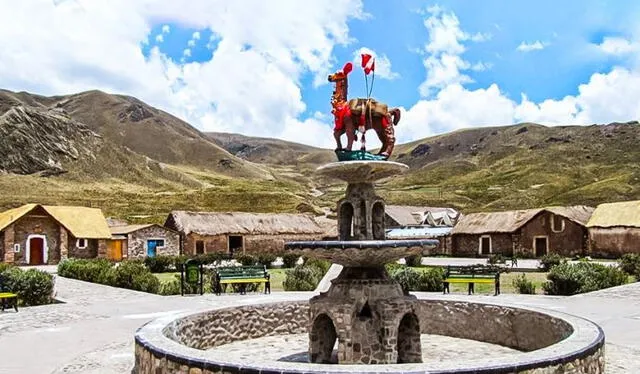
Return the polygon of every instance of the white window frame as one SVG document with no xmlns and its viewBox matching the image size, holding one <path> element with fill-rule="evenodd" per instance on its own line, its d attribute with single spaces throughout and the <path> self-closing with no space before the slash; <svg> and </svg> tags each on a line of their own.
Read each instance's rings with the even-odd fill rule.
<svg viewBox="0 0 640 374">
<path fill-rule="evenodd" d="M 14 253 L 19 253 L 21 249 L 21 245 L 18 243 L 14 243 L 13 248 Z"/>
<path fill-rule="evenodd" d="M 35 235 L 30 235 L 27 237 L 26 244 L 26 254 L 25 252 L 26 263 L 29 264 L 30 260 L 30 243 L 31 239 L 38 238 L 43 240 L 43 263 L 46 264 L 48 263 L 48 249 L 49 251 L 47 239 L 45 235 L 39 235 L 33 234 Z"/>
<path fill-rule="evenodd" d="M 551 228 L 552 232 L 556 233 L 560 233 L 564 231 L 565 229 L 565 219 L 559 215 L 553 214 L 551 218 Z M 556 219 L 560 219 L 561 221 L 561 228 L 560 230 L 556 230 L 555 227 Z"/>
<path fill-rule="evenodd" d="M 537 256 L 537 252 L 536 243 L 537 239 L 542 239 L 543 237 L 546 241 L 546 253 L 542 255 L 550 254 L 549 239 L 549 237 L 547 236 L 534 236 L 533 239 L 532 247 L 534 256 Z"/>
<path fill-rule="evenodd" d="M 88 245 L 88 240 L 85 238 L 77 238 L 76 241 L 76 248 L 81 249 L 86 249 Z M 80 241 L 82 240 L 84 241 L 84 245 L 82 246 L 80 246 Z"/>
<path fill-rule="evenodd" d="M 492 254 L 492 240 L 491 235 L 481 235 L 479 239 L 478 253 L 481 255 L 483 254 L 482 251 L 482 244 L 483 238 L 488 238 L 489 240 L 489 254 Z"/>
</svg>

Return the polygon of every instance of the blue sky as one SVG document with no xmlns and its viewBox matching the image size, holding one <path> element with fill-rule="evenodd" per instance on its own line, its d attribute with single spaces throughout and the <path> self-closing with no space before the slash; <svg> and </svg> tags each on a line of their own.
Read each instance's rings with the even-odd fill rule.
<svg viewBox="0 0 640 374">
<path fill-rule="evenodd" d="M 182 118 L 201 130 L 235 132 L 249 135 L 270 136 L 331 148 L 330 86 L 325 75 L 342 67 L 363 47 L 376 53 L 378 71 L 372 96 L 405 112 L 396 134 L 401 142 L 467 127 L 508 124 L 527 121 L 549 124 L 585 124 L 632 120 L 640 118 L 640 22 L 640 2 L 593 0 L 536 1 L 478 0 L 419 1 L 415 0 L 334 0 L 302 2 L 296 0 L 246 1 L 216 0 L 153 0 L 152 6 L 143 1 L 113 0 L 75 0 L 71 1 L 27 0 L 0 8 L 0 35 L 6 53 L 0 54 L 0 87 L 53 95 L 96 89 L 131 95 Z M 356 60 L 356 68 L 350 76 L 350 97 L 365 96 L 364 76 Z M 31 32 L 20 32 L 22 25 Z"/>
</svg>

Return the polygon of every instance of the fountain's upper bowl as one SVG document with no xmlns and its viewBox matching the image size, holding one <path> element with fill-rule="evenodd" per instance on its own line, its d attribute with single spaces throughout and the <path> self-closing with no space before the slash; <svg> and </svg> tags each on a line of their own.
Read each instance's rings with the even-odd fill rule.
<svg viewBox="0 0 640 374">
<path fill-rule="evenodd" d="M 438 240 L 428 239 L 413 239 L 409 240 L 371 240 L 349 241 L 298 241 L 285 243 L 285 249 L 288 250 L 298 251 L 308 256 L 328 260 L 341 265 L 358 267 L 379 266 L 410 256 L 423 254 L 423 251 L 433 249 L 439 244 Z"/>
<path fill-rule="evenodd" d="M 316 173 L 329 177 L 340 179 L 349 183 L 371 183 L 377 180 L 402 173 L 410 168 L 406 165 L 401 163 L 389 161 L 355 160 L 357 161 L 349 161 L 335 162 L 324 165 L 316 169 Z"/>
</svg>

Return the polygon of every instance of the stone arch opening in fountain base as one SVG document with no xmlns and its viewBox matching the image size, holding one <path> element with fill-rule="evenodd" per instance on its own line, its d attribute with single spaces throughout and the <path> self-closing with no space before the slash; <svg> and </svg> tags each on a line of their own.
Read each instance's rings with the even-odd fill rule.
<svg viewBox="0 0 640 374">
<path fill-rule="evenodd" d="M 310 342 L 309 361 L 312 363 L 320 363 L 322 364 L 337 363 L 337 359 L 333 355 L 334 347 L 337 340 L 337 335 L 334 323 L 328 315 L 323 313 L 323 314 L 318 315 L 314 321 L 310 331 Z"/>
<path fill-rule="evenodd" d="M 422 363 L 422 358 L 420 324 L 417 316 L 413 313 L 406 313 L 400 321 L 398 328 L 397 343 L 397 348 L 398 358 L 397 363 Z"/>
</svg>

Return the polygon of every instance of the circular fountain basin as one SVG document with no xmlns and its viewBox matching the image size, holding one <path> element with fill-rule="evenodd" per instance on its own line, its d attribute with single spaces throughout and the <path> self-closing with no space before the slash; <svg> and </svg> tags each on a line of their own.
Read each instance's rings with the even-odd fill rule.
<svg viewBox="0 0 640 374">
<path fill-rule="evenodd" d="M 371 240 L 349 241 L 297 241 L 285 243 L 285 250 L 292 250 L 308 256 L 333 261 L 331 262 L 346 266 L 356 266 L 360 267 L 373 266 L 380 266 L 409 256 L 422 254 L 423 252 L 437 247 L 439 243 L 437 240 L 425 239 L 413 239 L 409 240 Z"/>
<path fill-rule="evenodd" d="M 389 161 L 370 161 L 372 160 L 362 161 L 346 161 L 330 163 L 322 166 L 316 169 L 316 173 L 329 177 L 339 179 L 349 183 L 372 183 L 377 180 L 402 173 L 410 168 L 406 165 L 401 163 Z"/>
<path fill-rule="evenodd" d="M 242 340 L 248 344 L 247 349 L 259 343 L 261 338 L 280 337 L 295 342 L 309 327 L 309 303 L 304 299 L 309 295 L 299 294 L 300 300 L 277 303 L 228 307 L 196 313 L 182 313 L 159 318 L 148 323 L 137 331 L 135 337 L 135 373 L 142 374 L 162 372 L 209 373 L 383 373 L 474 373 L 478 374 L 501 373 L 604 373 L 604 335 L 599 326 L 587 320 L 555 311 L 497 303 L 476 303 L 446 296 L 434 295 L 418 300 L 420 328 L 425 348 L 430 341 L 433 348 L 423 355 L 447 351 L 443 358 L 435 357 L 422 363 L 373 365 L 316 364 L 301 362 L 305 355 L 299 344 L 292 344 L 290 351 L 237 352 Z M 473 342 L 465 345 L 470 340 L 483 343 L 484 347 Z M 465 351 L 465 354 L 455 355 L 455 350 Z"/>
</svg>

